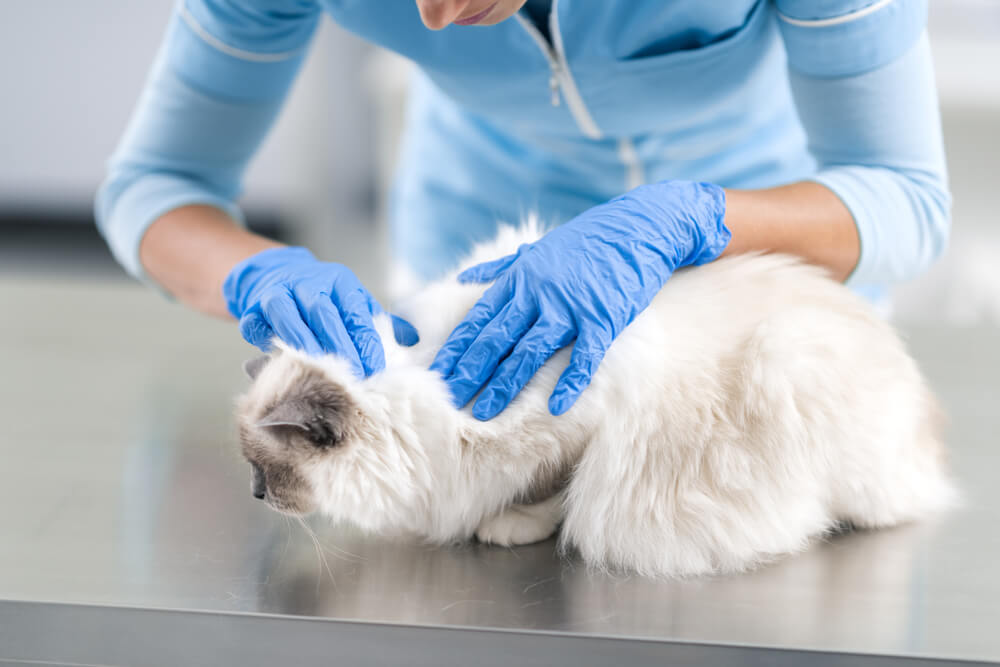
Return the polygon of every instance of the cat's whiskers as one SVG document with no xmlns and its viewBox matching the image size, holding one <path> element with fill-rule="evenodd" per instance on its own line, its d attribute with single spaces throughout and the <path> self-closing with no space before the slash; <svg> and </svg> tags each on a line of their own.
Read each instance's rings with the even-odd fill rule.
<svg viewBox="0 0 1000 667">
<path fill-rule="evenodd" d="M 286 541 L 278 560 L 278 568 L 281 565 L 288 550 L 291 540 L 291 523 L 288 516 L 283 514 L 279 514 L 283 517 L 286 534 Z"/>
<path fill-rule="evenodd" d="M 325 545 L 320 544 L 328 554 L 345 561 L 352 562 L 363 562 L 369 560 L 361 555 L 355 554 L 335 545 Z"/>
<path fill-rule="evenodd" d="M 336 589 L 337 585 L 323 549 L 320 544 L 318 537 L 312 529 L 305 522 L 301 516 L 297 516 L 296 519 L 310 538 L 312 542 L 318 559 L 322 567 L 317 573 L 316 593 L 319 594 L 321 580 L 323 569 L 328 573 L 331 581 Z"/>
</svg>

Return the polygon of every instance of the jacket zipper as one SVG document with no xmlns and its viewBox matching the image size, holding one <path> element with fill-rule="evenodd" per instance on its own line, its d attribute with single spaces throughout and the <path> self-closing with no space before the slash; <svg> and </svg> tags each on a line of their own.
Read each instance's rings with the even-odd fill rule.
<svg viewBox="0 0 1000 667">
<path fill-rule="evenodd" d="M 526 31 L 534 40 L 547 60 L 551 71 L 549 82 L 552 106 L 559 106 L 561 93 L 574 120 L 583 134 L 592 139 L 601 139 L 603 135 L 588 111 L 579 93 L 565 59 L 558 21 L 558 0 L 553 0 L 549 16 L 549 30 L 554 42 L 549 42 L 529 19 L 523 16 L 520 12 L 516 14 L 516 18 Z"/>
<path fill-rule="evenodd" d="M 552 44 L 545 38 L 533 23 L 519 12 L 514 16 L 536 43 L 545 57 L 550 67 L 549 86 L 552 106 L 556 107 L 560 105 L 560 92 L 566 101 L 568 109 L 579 129 L 587 137 L 593 139 L 603 139 L 603 134 L 591 116 L 580 94 L 566 60 L 558 19 L 558 0 L 552 0 L 549 17 L 549 31 L 552 38 Z M 618 140 L 618 152 L 625 169 L 625 183 L 628 190 L 644 183 L 643 169 L 632 141 L 626 137 Z"/>
</svg>

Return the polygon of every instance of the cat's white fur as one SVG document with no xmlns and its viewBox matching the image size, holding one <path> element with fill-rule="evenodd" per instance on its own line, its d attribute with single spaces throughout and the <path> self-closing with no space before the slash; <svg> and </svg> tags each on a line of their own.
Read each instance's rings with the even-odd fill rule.
<svg viewBox="0 0 1000 667">
<path fill-rule="evenodd" d="M 865 302 L 815 268 L 782 255 L 747 255 L 680 270 L 613 344 L 589 387 L 565 416 L 550 416 L 547 397 L 568 360 L 568 348 L 556 353 L 505 411 L 487 423 L 451 406 L 441 379 L 427 369 L 437 349 L 485 289 L 483 285 L 459 285 L 453 274 L 419 291 L 400 312 L 420 330 L 420 344 L 407 348 L 394 343 L 388 318 L 377 318 L 387 357 L 386 370 L 362 381 L 352 377 L 342 359 L 309 357 L 286 348 L 264 370 L 247 395 L 255 401 L 272 400 L 283 392 L 296 367 L 313 366 L 346 390 L 357 403 L 358 437 L 303 469 L 322 513 L 378 533 L 414 533 L 439 543 L 472 537 L 509 546 L 546 538 L 561 520 L 560 544 L 576 550 L 588 564 L 656 576 L 673 577 L 742 571 L 782 554 L 803 550 L 812 539 L 846 522 L 859 527 L 883 527 L 918 518 L 948 506 L 956 496 L 946 474 L 935 400 L 897 335 Z M 504 228 L 494 242 L 478 247 L 465 265 L 507 254 L 541 234 L 530 224 L 519 229 Z M 555 496 L 546 497 L 560 478 L 567 482 Z"/>
</svg>

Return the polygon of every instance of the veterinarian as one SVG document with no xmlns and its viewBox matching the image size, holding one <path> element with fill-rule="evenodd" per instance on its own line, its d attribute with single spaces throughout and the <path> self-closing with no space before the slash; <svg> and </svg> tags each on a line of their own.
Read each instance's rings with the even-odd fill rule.
<svg viewBox="0 0 1000 667">
<path fill-rule="evenodd" d="M 927 0 L 527 0 L 179 0 L 153 71 L 99 193 L 95 208 L 100 229 L 125 269 L 200 311 L 238 319 L 241 333 L 251 343 L 264 347 L 273 335 L 312 353 L 333 352 L 349 357 L 360 376 L 384 366 L 383 348 L 371 322 L 380 307 L 347 266 L 319 261 L 307 249 L 286 247 L 245 230 L 235 203 L 244 169 L 277 114 L 324 11 L 347 29 L 418 64 L 391 211 L 393 252 L 416 274 L 428 279 L 448 270 L 473 243 L 493 236 L 498 220 L 517 221 L 526 211 L 538 211 L 543 221 L 566 222 L 513 256 L 466 271 L 461 280 L 496 281 L 442 347 L 432 367 L 443 374 L 460 406 L 485 386 L 472 411 L 481 420 L 498 414 L 554 351 L 573 343 L 571 361 L 551 396 L 550 411 L 561 415 L 585 388 L 607 349 L 677 269 L 731 253 L 778 251 L 799 255 L 877 302 L 890 284 L 922 272 L 943 251 L 949 232 L 949 197 L 930 53 L 925 31 Z M 413 343 L 418 332 L 396 319 L 396 338 Z"/>
</svg>

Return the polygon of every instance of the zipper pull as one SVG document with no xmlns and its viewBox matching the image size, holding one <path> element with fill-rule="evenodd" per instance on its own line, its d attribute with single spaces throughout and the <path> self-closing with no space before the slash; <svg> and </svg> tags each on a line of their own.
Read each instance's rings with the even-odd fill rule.
<svg viewBox="0 0 1000 667">
<path fill-rule="evenodd" d="M 560 104 L 560 99 L 559 88 L 560 90 L 559 80 L 554 72 L 550 75 L 549 84 L 551 96 L 551 103 L 553 107 L 558 107 Z"/>
</svg>

